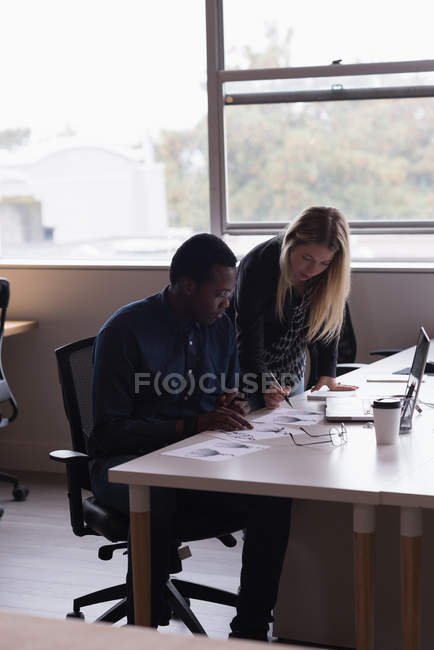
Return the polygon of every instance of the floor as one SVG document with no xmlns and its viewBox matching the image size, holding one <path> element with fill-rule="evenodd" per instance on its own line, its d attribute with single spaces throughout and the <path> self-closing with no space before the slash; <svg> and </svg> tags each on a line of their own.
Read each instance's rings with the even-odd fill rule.
<svg viewBox="0 0 434 650">
<path fill-rule="evenodd" d="M 0 610 L 10 611 L 63 619 L 66 613 L 72 609 L 72 600 L 76 596 L 123 581 L 126 569 L 126 558 L 119 550 L 111 561 L 100 561 L 97 556 L 97 550 L 101 543 L 99 538 L 90 536 L 79 538 L 72 533 L 69 522 L 69 516 L 64 477 L 60 475 L 20 473 L 20 481 L 31 489 L 28 498 L 25 502 L 14 502 L 7 484 L 0 484 L 0 502 L 4 507 L 4 514 L 0 521 Z M 189 544 L 193 556 L 184 562 L 183 578 L 235 591 L 238 586 L 242 542 L 238 534 L 239 543 L 233 549 L 226 548 L 218 540 L 208 540 Z M 229 623 L 233 615 L 232 608 L 197 602 L 192 604 L 194 611 L 211 638 L 227 638 Z M 180 621 L 172 621 L 170 626 L 159 629 L 164 633 L 190 634 Z M 105 606 L 94 606 L 86 609 L 86 621 L 91 622 L 105 610 Z M 299 649 L 306 646 L 285 644 L 286 648 Z"/>
</svg>

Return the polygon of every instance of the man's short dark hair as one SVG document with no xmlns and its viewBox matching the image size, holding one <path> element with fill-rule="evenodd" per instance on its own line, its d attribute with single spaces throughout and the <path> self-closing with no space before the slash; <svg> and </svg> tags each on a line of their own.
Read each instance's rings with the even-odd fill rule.
<svg viewBox="0 0 434 650">
<path fill-rule="evenodd" d="M 212 268 L 216 265 L 231 267 L 236 267 L 236 257 L 224 241 L 218 237 L 211 234 L 204 233 L 195 235 L 182 244 L 173 256 L 170 268 L 170 280 L 171 284 L 175 284 L 179 279 L 184 277 L 192 279 L 198 283 L 202 283 L 210 278 Z"/>
</svg>

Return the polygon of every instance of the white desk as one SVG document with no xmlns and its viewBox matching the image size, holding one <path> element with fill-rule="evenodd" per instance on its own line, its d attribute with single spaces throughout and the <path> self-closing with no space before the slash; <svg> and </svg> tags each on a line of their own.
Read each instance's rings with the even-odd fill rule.
<svg viewBox="0 0 434 650">
<path fill-rule="evenodd" d="M 345 447 L 335 448 L 330 445 L 316 445 L 312 447 L 297 447 L 285 437 L 270 442 L 270 448 L 262 452 L 244 456 L 226 462 L 212 463 L 162 455 L 159 450 L 110 470 L 110 481 L 130 484 L 131 531 L 136 624 L 148 625 L 150 620 L 149 573 L 150 562 L 149 547 L 149 487 L 157 486 L 244 493 L 353 503 L 354 555 L 356 582 L 356 646 L 358 650 L 372 650 L 374 646 L 374 565 L 375 505 L 380 504 L 382 490 L 413 472 L 430 459 L 434 459 L 434 437 L 431 432 L 434 424 L 434 413 L 424 412 L 423 416 L 415 417 L 414 434 L 399 437 L 399 444 L 389 447 L 376 447 L 374 430 L 356 424 L 349 426 L 349 442 Z M 399 384 L 365 384 L 366 368 L 347 376 L 349 383 L 359 383 L 367 393 L 390 394 L 400 391 Z M 408 366 L 414 349 L 412 349 L 375 364 L 375 371 L 386 372 Z M 212 434 L 201 434 L 170 447 L 181 447 L 207 438 Z M 309 402 L 309 407 L 322 408 L 320 403 Z M 295 401 L 301 406 L 305 400 L 302 396 Z"/>
</svg>

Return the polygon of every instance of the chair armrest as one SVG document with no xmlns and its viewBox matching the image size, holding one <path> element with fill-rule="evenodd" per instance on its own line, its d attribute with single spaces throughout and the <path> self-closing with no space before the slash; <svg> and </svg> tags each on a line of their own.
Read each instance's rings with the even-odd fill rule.
<svg viewBox="0 0 434 650">
<path fill-rule="evenodd" d="M 77 536 L 81 536 L 91 534 L 95 534 L 84 522 L 82 499 L 82 488 L 86 489 L 90 489 L 89 480 L 89 467 L 88 469 L 89 458 L 87 454 L 80 452 L 69 450 L 56 450 L 49 453 L 49 458 L 57 462 L 61 462 L 66 465 L 66 470 L 68 495 L 71 525 L 74 532 Z"/>
<path fill-rule="evenodd" d="M 232 535 L 232 534 L 228 533 L 227 534 L 221 535 L 216 538 L 217 539 L 227 547 L 232 547 L 236 546 L 237 542 L 236 538 Z"/>
<path fill-rule="evenodd" d="M 74 451 L 70 450 L 56 450 L 49 453 L 49 457 L 53 460 L 59 462 L 66 463 L 66 464 L 86 462 L 90 461 L 88 455 L 81 452 Z"/>
<path fill-rule="evenodd" d="M 391 348 L 389 349 L 381 349 L 375 350 L 370 352 L 370 355 L 377 355 L 387 357 L 402 351 L 402 348 Z"/>
</svg>

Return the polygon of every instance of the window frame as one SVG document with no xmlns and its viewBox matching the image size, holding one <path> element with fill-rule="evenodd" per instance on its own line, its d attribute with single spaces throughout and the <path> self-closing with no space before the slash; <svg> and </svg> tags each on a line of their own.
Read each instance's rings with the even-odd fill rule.
<svg viewBox="0 0 434 650">
<path fill-rule="evenodd" d="M 211 232 L 219 236 L 226 234 L 237 235 L 277 234 L 285 225 L 281 222 L 244 222 L 228 221 L 227 165 L 224 114 L 225 107 L 236 105 L 317 101 L 350 101 L 360 99 L 392 99 L 418 97 L 434 97 L 434 85 L 396 86 L 378 88 L 332 89 L 328 90 L 257 93 L 225 93 L 225 82 L 262 81 L 266 80 L 392 74 L 434 71 L 434 59 L 425 60 L 380 62 L 349 64 L 333 64 L 321 66 L 304 66 L 281 68 L 225 70 L 224 54 L 223 0 L 206 0 L 207 52 L 208 120 L 210 211 L 210 222 Z M 434 233 L 434 220 L 394 221 L 354 221 L 350 221 L 351 233 L 381 234 Z"/>
</svg>

